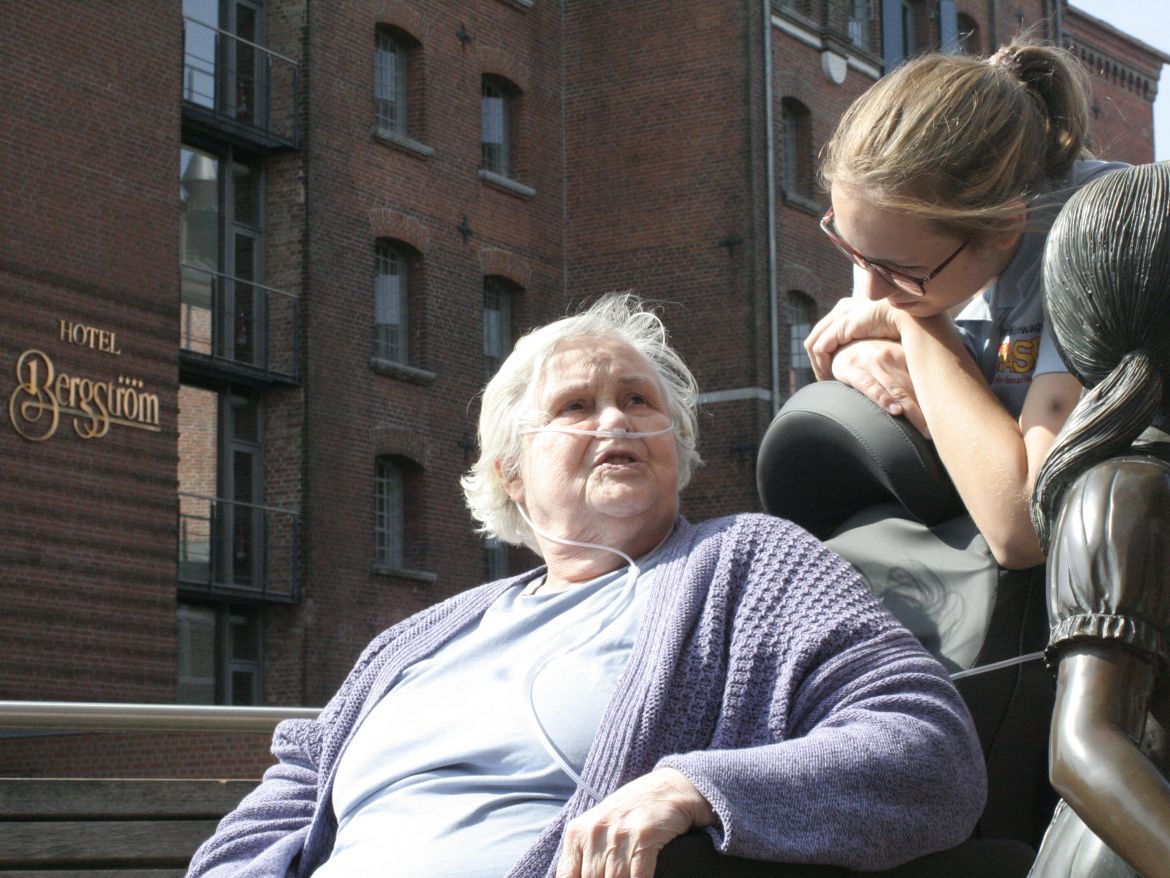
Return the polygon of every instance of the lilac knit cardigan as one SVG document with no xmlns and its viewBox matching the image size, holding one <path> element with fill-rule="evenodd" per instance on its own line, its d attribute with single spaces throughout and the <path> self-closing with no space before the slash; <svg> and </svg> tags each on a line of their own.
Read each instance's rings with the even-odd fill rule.
<svg viewBox="0 0 1170 878">
<path fill-rule="evenodd" d="M 710 802 L 720 822 L 710 832 L 719 850 L 744 857 L 878 869 L 957 844 L 969 836 L 986 798 L 984 760 L 968 712 L 943 670 L 883 608 L 851 567 L 794 524 L 764 515 L 739 515 L 692 526 L 681 518 L 662 552 L 655 583 L 631 657 L 587 758 L 582 775 L 604 794 L 661 765 L 681 770 Z M 276 730 L 272 750 L 279 761 L 194 856 L 189 876 L 309 876 L 329 856 L 336 830 L 330 794 L 338 762 L 356 728 L 406 666 L 433 651 L 482 614 L 505 588 L 534 577 L 535 571 L 459 594 L 400 623 L 376 638 L 317 720 L 285 720 Z M 579 790 L 509 874 L 509 878 L 553 876 L 563 824 L 594 804 Z"/>
</svg>

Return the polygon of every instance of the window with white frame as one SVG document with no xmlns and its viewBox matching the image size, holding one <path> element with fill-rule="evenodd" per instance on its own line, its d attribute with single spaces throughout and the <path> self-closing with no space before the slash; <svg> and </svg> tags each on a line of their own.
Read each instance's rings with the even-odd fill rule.
<svg viewBox="0 0 1170 878">
<path fill-rule="evenodd" d="M 376 33 L 375 66 L 375 93 L 376 125 L 378 130 L 405 136 L 407 132 L 408 90 L 407 70 L 408 60 L 408 45 L 401 36 L 381 27 Z"/>
<path fill-rule="evenodd" d="M 511 351 L 512 343 L 511 321 L 513 291 L 505 281 L 495 277 L 486 277 L 484 281 L 484 347 L 485 379 L 490 379 L 495 373 Z"/>
<path fill-rule="evenodd" d="M 406 365 L 409 361 L 408 327 L 409 258 L 405 248 L 391 240 L 381 239 L 376 242 L 375 303 L 375 355 L 377 359 Z"/>
<path fill-rule="evenodd" d="M 379 457 L 376 462 L 375 483 L 375 565 L 384 568 L 404 568 L 405 520 L 405 493 L 403 468 L 395 459 L 388 457 Z"/>
<path fill-rule="evenodd" d="M 793 290 L 788 292 L 786 306 L 789 335 L 789 371 L 788 392 L 790 396 L 801 388 L 814 382 L 815 378 L 808 355 L 804 347 L 804 342 L 816 320 L 816 304 L 810 297 L 799 291 Z"/>
<path fill-rule="evenodd" d="M 482 170 L 505 177 L 510 177 L 513 168 L 512 141 L 512 106 L 514 91 L 502 80 L 486 76 L 482 82 Z"/>
<path fill-rule="evenodd" d="M 871 26 L 873 18 L 873 11 L 872 0 L 849 0 L 848 34 L 851 44 L 862 50 L 867 51 L 871 50 Z"/>
<path fill-rule="evenodd" d="M 819 13 L 818 4 L 813 0 L 781 0 L 780 7 L 785 10 L 790 12 L 794 12 L 810 19 L 815 19 Z"/>
</svg>

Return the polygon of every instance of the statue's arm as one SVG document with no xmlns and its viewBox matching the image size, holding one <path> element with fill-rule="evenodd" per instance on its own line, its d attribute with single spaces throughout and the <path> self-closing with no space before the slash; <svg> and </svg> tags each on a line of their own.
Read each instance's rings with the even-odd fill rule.
<svg viewBox="0 0 1170 878">
<path fill-rule="evenodd" d="M 1052 726 L 1051 781 L 1088 827 L 1142 874 L 1151 878 L 1170 878 L 1170 782 L 1138 748 L 1155 680 L 1155 667 L 1139 655 L 1115 644 L 1091 642 L 1075 645 L 1062 652 L 1059 665 L 1057 697 Z"/>
</svg>

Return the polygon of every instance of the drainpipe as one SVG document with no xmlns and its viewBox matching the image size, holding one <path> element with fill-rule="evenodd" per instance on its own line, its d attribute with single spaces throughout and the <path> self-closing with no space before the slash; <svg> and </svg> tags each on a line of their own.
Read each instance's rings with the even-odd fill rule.
<svg viewBox="0 0 1170 878">
<path fill-rule="evenodd" d="M 763 24 L 765 127 L 765 159 L 768 261 L 770 353 L 771 363 L 771 403 L 772 417 L 779 411 L 780 397 L 779 302 L 778 289 L 776 206 L 774 122 L 773 115 L 773 52 L 771 14 L 771 0 L 762 0 Z"/>
</svg>

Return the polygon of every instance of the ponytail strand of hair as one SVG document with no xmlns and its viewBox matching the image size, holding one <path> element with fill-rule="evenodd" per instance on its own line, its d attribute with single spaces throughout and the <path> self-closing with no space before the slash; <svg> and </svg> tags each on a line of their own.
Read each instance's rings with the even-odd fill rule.
<svg viewBox="0 0 1170 878">
<path fill-rule="evenodd" d="M 1161 406 L 1163 383 L 1153 358 L 1146 351 L 1134 351 L 1126 354 L 1108 376 L 1083 396 L 1058 435 L 1050 452 L 1038 474 L 1031 505 L 1031 516 L 1042 546 L 1047 553 L 1050 536 L 1059 514 L 1064 495 L 1078 477 L 1094 465 L 1125 449 L 1151 422 Z"/>
</svg>

